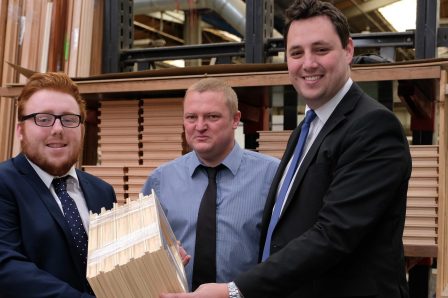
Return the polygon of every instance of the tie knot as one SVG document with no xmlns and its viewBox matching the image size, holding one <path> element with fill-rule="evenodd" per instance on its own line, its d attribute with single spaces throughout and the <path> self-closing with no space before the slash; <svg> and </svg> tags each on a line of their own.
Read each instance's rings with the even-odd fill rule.
<svg viewBox="0 0 448 298">
<path fill-rule="evenodd" d="M 64 190 L 66 189 L 66 182 L 68 178 L 68 176 L 63 176 L 65 177 L 55 178 L 54 178 L 52 183 L 55 188 L 55 189 L 59 189 Z"/>
<path fill-rule="evenodd" d="M 205 170 L 206 168 L 207 174 L 209 179 L 214 179 L 212 180 L 216 179 L 217 173 L 218 171 L 221 167 L 221 165 L 219 165 L 215 167 L 210 167 L 204 166 Z"/>
<path fill-rule="evenodd" d="M 316 115 L 315 111 L 310 109 L 310 110 L 307 111 L 305 118 L 304 123 L 309 124 L 315 119 Z"/>
</svg>

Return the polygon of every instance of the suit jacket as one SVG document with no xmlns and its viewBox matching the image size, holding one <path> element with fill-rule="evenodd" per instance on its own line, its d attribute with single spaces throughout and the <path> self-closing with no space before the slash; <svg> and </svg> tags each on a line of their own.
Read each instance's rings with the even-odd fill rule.
<svg viewBox="0 0 448 298">
<path fill-rule="evenodd" d="M 86 279 L 86 267 L 82 263 L 68 226 L 60 209 L 51 193 L 31 166 L 22 153 L 16 157 L 0 164 L 0 297 L 87 297 L 90 288 Z M 102 180 L 87 173 L 77 170 L 80 185 L 86 200 L 87 206 L 91 211 L 98 213 L 102 207 L 110 209 L 116 200 L 113 188 Z"/>
<path fill-rule="evenodd" d="M 408 297 L 402 239 L 406 208 L 407 188 L 412 166 L 408 143 L 401 125 L 393 113 L 368 96 L 354 83 L 332 114 L 317 137 L 303 161 L 272 236 L 270 258 L 249 271 L 239 276 L 235 281 L 245 298 L 258 297 L 371 297 L 385 298 Z M 262 233 L 260 245 L 262 251 L 280 180 L 297 142 L 300 131 L 299 126 L 292 134 L 269 193 L 262 222 Z"/>
</svg>

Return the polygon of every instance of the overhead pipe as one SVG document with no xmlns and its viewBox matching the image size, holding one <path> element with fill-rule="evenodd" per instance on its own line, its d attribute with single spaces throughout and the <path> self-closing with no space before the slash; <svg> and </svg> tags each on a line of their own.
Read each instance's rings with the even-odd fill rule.
<svg viewBox="0 0 448 298">
<path fill-rule="evenodd" d="M 214 11 L 219 15 L 238 32 L 243 36 L 245 36 L 246 24 L 246 4 L 241 0 L 198 0 L 194 1 L 188 0 L 134 0 L 134 14 L 141 14 L 162 11 L 180 9 L 178 10 L 201 9 L 210 9 Z"/>
</svg>

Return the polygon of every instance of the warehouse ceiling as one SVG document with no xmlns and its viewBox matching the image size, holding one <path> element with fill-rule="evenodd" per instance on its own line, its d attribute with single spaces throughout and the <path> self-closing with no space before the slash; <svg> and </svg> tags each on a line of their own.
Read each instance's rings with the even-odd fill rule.
<svg viewBox="0 0 448 298">
<path fill-rule="evenodd" d="M 134 47 L 176 46 L 199 43 L 186 38 L 188 30 L 193 31 L 195 22 L 199 22 L 201 30 L 200 43 L 214 43 L 244 40 L 245 16 L 245 4 L 244 0 L 162 0 L 134 0 Z M 398 1 L 399 0 L 333 0 L 332 3 L 342 11 L 348 18 L 352 33 L 385 32 L 395 32 L 394 28 L 382 15 L 378 10 L 380 8 Z M 284 11 L 290 4 L 292 0 L 274 0 L 274 37 L 280 37 L 283 31 Z M 448 26 L 448 0 L 440 0 L 440 26 Z M 397 61 L 413 59 L 413 49 L 401 49 L 397 56 Z M 185 24 L 185 18 L 191 21 Z"/>
</svg>

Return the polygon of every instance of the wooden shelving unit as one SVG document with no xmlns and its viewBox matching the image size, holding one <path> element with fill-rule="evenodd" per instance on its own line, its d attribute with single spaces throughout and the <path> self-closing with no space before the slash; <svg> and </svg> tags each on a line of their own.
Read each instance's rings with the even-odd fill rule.
<svg viewBox="0 0 448 298">
<path fill-rule="evenodd" d="M 180 69 L 168 69 L 129 73 L 114 74 L 76 79 L 81 92 L 89 102 L 97 102 L 106 97 L 109 101 L 115 98 L 126 99 L 161 98 L 160 93 L 172 98 L 173 93 L 177 96 L 185 91 L 191 84 L 204 77 L 212 77 L 221 78 L 237 89 L 252 88 L 260 89 L 290 84 L 285 64 L 252 64 L 250 65 L 223 65 L 196 67 Z M 447 80 L 448 60 L 425 60 L 406 63 L 399 63 L 353 66 L 352 71 L 352 78 L 356 81 L 361 82 L 397 80 L 411 82 L 411 86 L 423 83 L 428 86 L 427 97 L 435 109 L 434 134 L 434 144 L 438 149 L 438 185 L 434 210 L 437 214 L 437 224 L 432 233 L 437 236 L 433 242 L 429 255 L 436 256 L 438 260 L 436 293 L 438 298 L 445 297 L 448 290 L 448 205 L 446 201 L 448 182 L 447 173 L 448 159 L 447 146 L 448 140 L 447 123 L 448 113 L 446 107 L 446 103 L 448 91 Z M 12 98 L 18 95 L 23 85 L 19 84 L 13 84 L 0 88 L 0 97 L 7 97 Z M 414 247 L 412 255 L 418 255 L 420 247 Z M 14 117 L 10 116 L 9 120 L 14 121 Z M 266 107 L 260 104 L 260 109 Z M 141 177 L 141 173 L 134 176 Z"/>
</svg>

